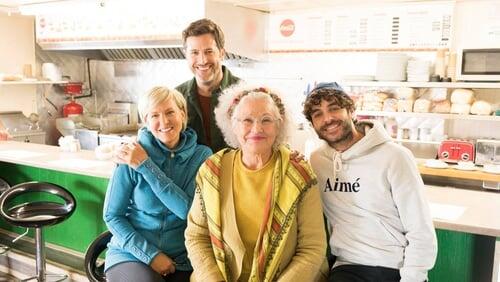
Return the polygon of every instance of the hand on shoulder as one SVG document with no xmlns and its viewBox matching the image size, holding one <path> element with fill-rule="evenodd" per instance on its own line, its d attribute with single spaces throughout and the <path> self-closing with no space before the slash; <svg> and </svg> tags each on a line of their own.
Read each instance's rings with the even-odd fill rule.
<svg viewBox="0 0 500 282">
<path fill-rule="evenodd" d="M 144 148 L 138 143 L 138 142 L 134 141 L 129 143 L 125 143 L 117 147 L 114 152 L 114 162 L 121 164 L 126 164 L 130 166 L 135 169 L 143 162 L 148 158 L 148 155 Z"/>
</svg>

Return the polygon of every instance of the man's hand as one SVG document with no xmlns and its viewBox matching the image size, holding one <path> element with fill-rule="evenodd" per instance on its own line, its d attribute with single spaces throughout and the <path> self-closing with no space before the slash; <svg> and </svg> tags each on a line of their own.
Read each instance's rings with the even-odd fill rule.
<svg viewBox="0 0 500 282">
<path fill-rule="evenodd" d="M 298 163 L 299 162 L 300 162 L 305 159 L 305 156 L 298 151 L 296 150 L 292 150 L 290 154 L 290 159 Z"/>
<path fill-rule="evenodd" d="M 114 161 L 121 164 L 126 164 L 130 166 L 135 169 L 144 161 L 148 158 L 147 152 L 143 148 L 140 144 L 135 141 L 129 143 L 123 144 L 119 146 L 115 149 L 114 156 L 115 156 Z"/>
<path fill-rule="evenodd" d="M 156 272 L 163 276 L 170 274 L 175 272 L 175 262 L 165 254 L 161 252 L 159 254 L 154 257 L 150 264 L 151 268 Z"/>
</svg>

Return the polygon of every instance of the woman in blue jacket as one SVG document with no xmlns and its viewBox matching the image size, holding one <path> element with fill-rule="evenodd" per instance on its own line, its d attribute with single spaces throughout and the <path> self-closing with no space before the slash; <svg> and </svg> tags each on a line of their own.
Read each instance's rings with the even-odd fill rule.
<svg viewBox="0 0 500 282">
<path fill-rule="evenodd" d="M 186 101 L 178 91 L 156 86 L 139 100 L 139 113 L 147 126 L 139 130 L 137 141 L 121 146 L 116 157 L 119 164 L 115 170 L 108 187 L 104 205 L 104 219 L 113 236 L 108 246 L 105 264 L 107 281 L 188 281 L 192 270 L 184 243 L 184 231 L 186 227 L 186 219 L 195 191 L 195 177 L 199 167 L 211 153 L 210 148 L 196 143 L 197 136 L 193 129 L 186 128 L 187 120 Z"/>
</svg>

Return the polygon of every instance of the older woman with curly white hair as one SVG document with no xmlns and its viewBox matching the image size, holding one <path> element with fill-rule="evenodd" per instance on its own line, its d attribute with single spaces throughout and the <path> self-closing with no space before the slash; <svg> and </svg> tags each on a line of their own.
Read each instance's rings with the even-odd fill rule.
<svg viewBox="0 0 500 282">
<path fill-rule="evenodd" d="M 257 88 L 244 85 L 239 85 L 225 91 L 219 98 L 219 104 L 215 111 L 217 124 L 221 130 L 227 143 L 236 149 L 223 149 L 208 159 L 199 170 L 196 181 L 197 192 L 188 216 L 188 225 L 185 233 L 187 250 L 194 269 L 192 280 L 199 281 L 313 281 L 325 279 L 326 267 L 325 259 L 326 239 L 319 192 L 316 186 L 316 178 L 308 164 L 290 157 L 291 151 L 283 145 L 289 126 L 289 115 L 280 96 L 265 88 Z"/>
</svg>

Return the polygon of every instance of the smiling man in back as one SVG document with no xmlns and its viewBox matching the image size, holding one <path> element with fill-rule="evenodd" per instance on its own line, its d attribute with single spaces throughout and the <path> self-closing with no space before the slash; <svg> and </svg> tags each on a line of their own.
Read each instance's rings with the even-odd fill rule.
<svg viewBox="0 0 500 282">
<path fill-rule="evenodd" d="M 221 133 L 219 128 L 215 124 L 214 108 L 218 105 L 218 98 L 224 89 L 238 82 L 240 79 L 232 74 L 226 67 L 222 65 L 222 61 L 225 55 L 224 42 L 224 35 L 220 27 L 215 23 L 208 19 L 201 19 L 190 24 L 183 32 L 183 37 L 186 59 L 190 68 L 194 75 L 193 79 L 187 81 L 176 87 L 177 90 L 183 94 L 187 101 L 189 115 L 188 126 L 194 129 L 198 135 L 198 143 L 207 145 L 215 152 L 227 146 Z"/>
</svg>

